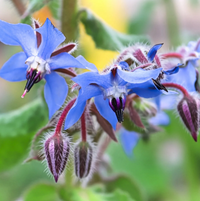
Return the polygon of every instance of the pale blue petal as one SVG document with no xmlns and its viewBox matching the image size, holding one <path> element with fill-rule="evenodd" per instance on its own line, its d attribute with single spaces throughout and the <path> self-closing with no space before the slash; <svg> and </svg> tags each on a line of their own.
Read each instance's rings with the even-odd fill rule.
<svg viewBox="0 0 200 201">
<path fill-rule="evenodd" d="M 158 111 L 156 115 L 156 116 L 153 117 L 149 119 L 149 123 L 153 124 L 153 125 L 157 126 L 161 125 L 159 126 L 165 126 L 169 124 L 170 123 L 170 119 L 168 115 L 164 112 L 162 111 Z"/>
<path fill-rule="evenodd" d="M 147 55 L 148 61 L 152 62 L 153 61 L 155 56 L 157 52 L 157 50 L 158 50 L 162 47 L 163 43 L 161 44 L 157 44 L 152 47 L 149 51 Z"/>
<path fill-rule="evenodd" d="M 36 36 L 32 27 L 26 24 L 11 24 L 0 20 L 0 41 L 5 44 L 8 45 L 12 45 L 21 46 L 25 53 L 26 53 L 27 57 L 31 56 L 36 53 L 37 49 Z"/>
<path fill-rule="evenodd" d="M 101 115 L 102 116 L 110 123 L 115 130 L 116 130 L 116 126 L 118 121 L 115 114 L 111 108 L 110 109 L 109 103 L 107 98 L 105 101 L 103 95 L 99 95 L 101 96 L 97 96 L 94 98 L 94 102 L 96 106 L 96 107 Z"/>
<path fill-rule="evenodd" d="M 26 80 L 26 71 L 28 66 L 25 63 L 25 62 L 27 58 L 24 52 L 20 52 L 12 56 L 3 66 L 0 70 L 0 77 L 1 77 L 6 80 L 13 82 L 17 81 L 21 81 Z"/>
<path fill-rule="evenodd" d="M 85 68 L 89 70 L 94 72 L 98 72 L 98 70 L 94 64 L 90 63 L 81 55 L 80 55 L 77 57 L 76 58 L 81 64 L 85 66 Z"/>
<path fill-rule="evenodd" d="M 168 95 L 170 96 L 161 95 L 161 107 L 160 105 L 161 109 L 163 109 L 170 110 L 175 109 L 177 101 L 177 97 L 179 96 L 175 95 Z"/>
<path fill-rule="evenodd" d="M 145 98 L 150 98 L 155 97 L 161 94 L 163 90 L 158 90 L 154 85 L 152 80 L 149 80 L 149 81 L 139 84 L 130 84 L 128 85 L 128 89 L 132 89 L 128 92 L 130 93 L 128 94 L 135 93 L 139 96 Z"/>
<path fill-rule="evenodd" d="M 47 18 L 43 26 L 35 30 L 38 32 L 42 35 L 42 41 L 40 46 L 39 49 L 38 55 L 45 60 L 49 58 L 54 50 L 65 40 L 65 36 L 56 28 L 53 25 L 49 19 Z"/>
<path fill-rule="evenodd" d="M 64 103 L 67 96 L 68 91 L 68 87 L 66 82 L 64 78 L 59 75 L 55 72 L 53 72 L 50 74 L 45 75 L 46 85 L 45 83 L 44 93 L 45 99 L 47 103 L 49 110 L 49 120 L 54 114 L 63 104 Z"/>
<path fill-rule="evenodd" d="M 167 82 L 176 83 L 183 86 L 187 91 L 191 92 L 196 91 L 195 87 L 196 75 L 195 67 L 194 67 L 191 62 L 192 61 L 188 62 L 187 66 L 183 68 L 179 68 L 179 72 L 175 74 L 167 76 L 165 81 L 161 81 L 164 83 Z"/>
<path fill-rule="evenodd" d="M 89 85 L 90 84 L 95 84 L 100 86 L 104 88 L 105 89 L 106 89 L 113 86 L 112 82 L 113 80 L 113 76 L 111 72 L 110 72 L 106 74 L 101 75 L 101 74 L 94 72 L 88 72 L 81 74 L 71 79 L 73 80 L 73 81 L 77 83 L 83 88 Z"/>
<path fill-rule="evenodd" d="M 71 109 L 68 114 L 65 121 L 65 127 L 64 125 L 65 130 L 69 128 L 75 124 L 80 118 L 84 110 L 86 103 L 87 100 L 93 97 L 100 95 L 102 92 L 100 88 L 93 85 L 88 85 L 90 86 L 86 87 L 84 91 L 80 90 L 79 93 L 78 97 L 76 101 Z"/>
<path fill-rule="evenodd" d="M 140 69 L 136 70 L 133 72 L 125 71 L 118 69 L 118 71 L 117 72 L 120 77 L 124 80 L 130 83 L 142 83 L 147 81 L 153 78 L 156 79 L 161 71 L 163 69 L 161 68 L 157 68 L 159 69 L 151 70 L 146 70 Z"/>
<path fill-rule="evenodd" d="M 71 55 L 65 52 L 64 52 L 50 58 L 49 63 L 49 64 L 51 68 L 51 70 L 54 70 L 60 68 L 68 68 L 72 67 L 81 68 L 85 68 L 84 66 Z"/>
<path fill-rule="evenodd" d="M 133 150 L 136 145 L 137 145 L 139 138 L 139 134 L 133 131 L 128 131 L 123 128 L 120 131 L 120 140 L 123 148 L 127 156 L 132 157 L 133 155 Z"/>
</svg>

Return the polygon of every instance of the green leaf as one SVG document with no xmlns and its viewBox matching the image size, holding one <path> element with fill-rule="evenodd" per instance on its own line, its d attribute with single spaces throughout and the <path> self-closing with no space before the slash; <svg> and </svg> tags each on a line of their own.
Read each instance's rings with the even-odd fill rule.
<svg viewBox="0 0 200 201">
<path fill-rule="evenodd" d="M 132 158 L 127 157 L 122 148 L 117 144 L 111 142 L 110 146 L 108 148 L 108 153 L 111 158 L 111 167 L 115 173 L 122 173 L 126 174 L 135 181 L 141 186 L 145 193 L 145 197 L 154 196 L 165 192 L 169 189 L 170 185 L 169 180 L 169 176 L 166 171 L 166 170 L 162 168 L 162 165 L 158 163 L 157 158 L 158 148 L 159 144 L 159 135 L 155 135 L 154 139 L 158 139 L 156 142 L 152 142 L 152 137 L 150 143 L 147 143 L 140 140 L 137 145 L 134 149 L 134 157 Z"/>
<path fill-rule="evenodd" d="M 105 183 L 106 187 L 106 191 L 108 192 L 112 192 L 116 189 L 118 188 L 122 190 L 128 194 L 133 199 L 138 200 L 136 201 L 141 201 L 145 200 L 141 190 L 136 182 L 135 182 L 129 177 L 125 175 L 119 175 L 114 178 L 114 179 L 106 181 Z"/>
<path fill-rule="evenodd" d="M 60 192 L 60 196 L 63 200 L 72 201 L 134 201 L 126 192 L 122 192 L 124 191 L 118 189 L 113 191 L 112 193 L 98 192 L 97 190 L 97 192 L 92 188 L 84 188 L 86 189 L 80 188 L 66 189 L 62 188 Z"/>
<path fill-rule="evenodd" d="M 106 194 L 102 197 L 105 198 L 101 200 L 110 201 L 134 201 L 127 193 L 121 190 L 118 189 L 113 192 L 109 194 Z"/>
<path fill-rule="evenodd" d="M 59 197 L 56 190 L 55 186 L 48 184 L 37 184 L 33 186 L 25 193 L 23 201 L 60 201 Z"/>
<path fill-rule="evenodd" d="M 54 183 L 53 179 L 48 176 L 48 175 L 44 173 L 44 165 L 37 161 L 33 161 L 33 162 L 26 164 L 20 164 L 5 173 L 1 174 L 0 175 L 0 190 L 1 200 L 6 201 L 17 200 L 22 194 L 27 187 L 28 186 L 32 185 L 38 181 L 45 180 L 49 181 L 53 183 Z"/>
<path fill-rule="evenodd" d="M 21 20 L 20 22 L 24 24 L 27 24 L 32 25 L 32 23 L 31 16 L 29 14 L 28 16 L 22 19 Z"/>
<path fill-rule="evenodd" d="M 22 18 L 26 18 L 27 16 L 31 16 L 30 15 L 44 7 L 45 5 L 53 1 L 56 1 L 54 0 L 29 0 L 28 8 L 27 9 L 23 15 Z"/>
<path fill-rule="evenodd" d="M 102 21 L 94 16 L 90 11 L 86 10 L 82 10 L 80 13 L 81 19 L 82 22 L 85 27 L 87 34 L 91 36 L 93 39 L 96 45 L 96 47 L 101 49 L 117 51 L 133 43 L 138 42 L 143 42 L 148 43 L 149 41 L 148 37 L 146 36 L 129 35 L 118 32 L 113 29 L 106 24 Z"/>
<path fill-rule="evenodd" d="M 140 8 L 137 15 L 131 18 L 128 27 L 128 33 L 133 34 L 141 34 L 145 33 L 148 28 L 150 24 L 151 16 L 154 16 L 153 11 L 154 8 L 157 3 L 158 2 L 152 1 L 145 1 Z"/>
<path fill-rule="evenodd" d="M 39 128 L 45 125 L 48 121 L 48 117 L 47 110 L 46 106 L 41 98 L 39 98 L 34 101 L 14 111 L 0 115 L 0 148 L 1 146 L 0 153 L 0 171 L 6 170 L 14 165 L 20 161 L 28 154 L 29 150 L 30 143 L 33 136 Z"/>
</svg>

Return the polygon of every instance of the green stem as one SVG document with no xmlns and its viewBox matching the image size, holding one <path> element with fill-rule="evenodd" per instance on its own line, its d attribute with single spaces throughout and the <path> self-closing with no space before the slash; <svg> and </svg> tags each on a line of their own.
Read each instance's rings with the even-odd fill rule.
<svg viewBox="0 0 200 201">
<path fill-rule="evenodd" d="M 76 41 L 78 36 L 78 22 L 77 11 L 78 13 L 77 4 L 77 0 L 63 0 L 62 6 L 61 17 L 61 29 L 66 38 L 66 42 Z"/>
</svg>

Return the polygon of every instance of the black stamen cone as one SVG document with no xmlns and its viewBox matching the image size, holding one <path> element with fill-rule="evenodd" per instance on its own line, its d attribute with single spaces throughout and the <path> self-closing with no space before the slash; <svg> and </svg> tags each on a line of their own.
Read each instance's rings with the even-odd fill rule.
<svg viewBox="0 0 200 201">
<path fill-rule="evenodd" d="M 124 119 L 123 118 L 123 109 L 119 109 L 121 110 L 116 110 L 115 113 L 119 123 L 122 123 Z"/>
<path fill-rule="evenodd" d="M 158 81 L 152 78 L 152 80 L 154 84 L 157 88 L 157 89 L 166 91 L 167 92 L 169 91 L 166 89 L 164 85 L 163 85 Z"/>
<path fill-rule="evenodd" d="M 30 75 L 30 71 L 28 76 L 27 74 L 27 82 L 25 86 L 24 90 L 27 90 L 27 92 L 30 91 L 30 90 L 34 84 L 40 81 L 40 79 L 41 81 L 40 76 L 36 75 L 38 74 L 38 71 L 37 70 L 33 70 L 31 76 Z"/>
</svg>

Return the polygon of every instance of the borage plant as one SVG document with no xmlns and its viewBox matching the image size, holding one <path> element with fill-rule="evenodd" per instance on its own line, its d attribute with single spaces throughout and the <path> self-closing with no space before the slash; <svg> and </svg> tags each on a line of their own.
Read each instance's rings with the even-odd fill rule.
<svg viewBox="0 0 200 201">
<path fill-rule="evenodd" d="M 74 1 L 70 8 L 75 11 L 69 18 L 76 15 L 74 20 L 75 28 L 69 28 L 69 32 L 73 35 L 69 40 L 74 39 L 79 19 L 84 25 L 87 33 L 92 36 L 98 48 L 121 51 L 114 61 L 100 72 L 95 65 L 89 62 L 81 55 L 75 57 L 71 55 L 77 47 L 77 43 L 72 42 L 59 46 L 69 36 L 63 27 L 65 24 L 63 15 L 61 22 L 64 34 L 55 27 L 48 18 L 41 27 L 38 21 L 33 20 L 33 28 L 26 24 L 11 24 L 0 20 L 0 41 L 6 45 L 21 46 L 23 51 L 12 56 L 2 67 L 0 71 L 0 77 L 11 82 L 27 80 L 25 86 L 22 98 L 29 92 L 34 85 L 42 80 L 46 81 L 44 88 L 44 96 L 49 112 L 49 122 L 47 117 L 46 108 L 41 96 L 27 106 L 9 114 L 4 114 L 0 117 L 2 121 L 2 128 L 1 135 L 12 135 L 20 139 L 18 143 L 22 146 L 22 151 L 17 153 L 15 145 L 9 153 L 17 156 L 14 162 L 8 159 L 7 166 L 0 165 L 1 171 L 11 167 L 27 155 L 26 151 L 32 138 L 31 150 L 27 162 L 35 160 L 44 161 L 50 173 L 59 184 L 51 186 L 53 192 L 64 200 L 72 200 L 77 196 L 79 201 L 83 192 L 92 197 L 99 197 L 103 200 L 109 200 L 109 196 L 114 200 L 119 200 L 119 196 L 124 200 L 145 200 L 131 179 L 123 175 L 109 176 L 109 163 L 104 157 L 105 149 L 111 144 L 111 140 L 118 142 L 118 138 L 127 155 L 131 157 L 133 153 L 133 149 L 139 140 L 148 140 L 152 134 L 160 131 L 160 125 L 166 125 L 170 124 L 170 119 L 163 109 L 171 109 L 176 105 L 177 113 L 194 140 L 197 141 L 199 126 L 199 74 L 197 69 L 199 57 L 199 42 L 190 42 L 188 46 L 182 46 L 173 52 L 160 53 L 163 43 L 150 46 L 144 43 L 149 40 L 144 36 L 126 35 L 115 31 L 99 20 L 86 10 L 80 10 L 77 14 Z M 83 191 L 80 187 L 81 183 L 90 186 L 100 183 L 104 185 L 105 189 L 100 189 L 101 193 L 89 188 Z M 38 2 L 36 1 L 23 13 L 22 17 L 31 15 Z M 123 187 L 124 182 L 130 184 L 134 189 L 134 193 Z M 35 189 L 31 189 L 22 197 L 26 200 Z M 67 3 L 63 1 L 63 12 L 69 10 Z M 88 72 L 77 72 L 76 68 L 87 69 Z M 57 5 L 54 1 L 50 1 L 47 6 L 51 7 L 53 3 Z M 44 188 L 49 188 L 48 184 L 42 184 Z M 23 136 L 28 136 L 24 144 Z M 20 124 L 16 123 L 16 119 L 20 119 Z M 40 189 L 40 183 L 36 188 Z M 116 188 L 122 188 L 119 192 Z M 6 142 L 2 138 L 2 143 Z"/>
</svg>

